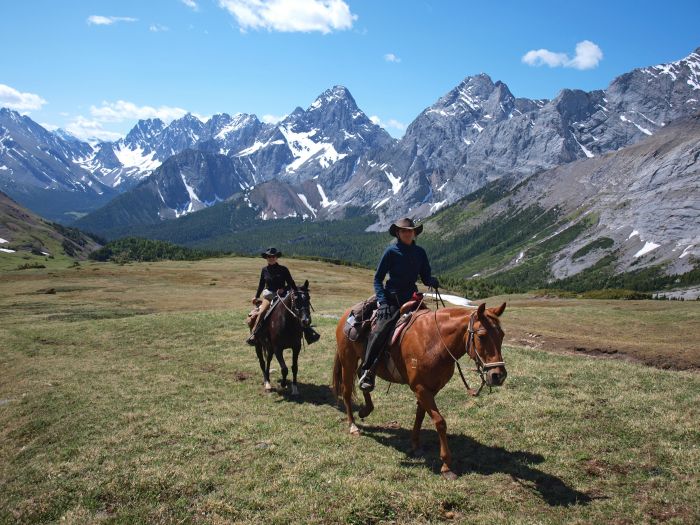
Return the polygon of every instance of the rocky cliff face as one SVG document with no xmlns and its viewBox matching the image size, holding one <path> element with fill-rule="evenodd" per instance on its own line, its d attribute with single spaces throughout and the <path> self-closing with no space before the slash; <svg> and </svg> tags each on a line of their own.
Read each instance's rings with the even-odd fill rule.
<svg viewBox="0 0 700 525">
<path fill-rule="evenodd" d="M 378 227 L 382 228 L 394 218 L 403 215 L 425 217 L 492 180 L 507 177 L 518 180 L 547 169 L 583 158 L 592 158 L 633 144 L 657 132 L 676 119 L 696 114 L 700 109 L 700 49 L 682 60 L 668 64 L 635 70 L 616 78 L 605 91 L 564 90 L 552 101 L 515 99 L 504 83 L 493 81 L 485 74 L 466 78 L 462 83 L 420 114 L 397 146 L 362 157 L 352 180 L 335 190 L 332 198 L 349 205 L 365 207 L 380 214 Z"/>
</svg>

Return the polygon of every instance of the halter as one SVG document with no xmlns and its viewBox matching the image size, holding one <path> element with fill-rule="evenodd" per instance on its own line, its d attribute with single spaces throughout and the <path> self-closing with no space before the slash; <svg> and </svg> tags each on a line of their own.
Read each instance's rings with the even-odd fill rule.
<svg viewBox="0 0 700 525">
<path fill-rule="evenodd" d="M 501 361 L 490 363 L 486 363 L 482 357 L 478 353 L 475 341 L 474 321 L 476 316 L 476 311 L 471 313 L 468 328 L 468 335 L 465 347 L 465 351 L 474 361 L 476 365 L 476 369 L 481 379 L 481 384 L 476 391 L 470 388 L 465 378 L 458 360 L 452 353 L 449 348 L 445 343 L 440 332 L 437 320 L 437 309 L 434 316 L 439 337 L 442 344 L 454 361 L 458 369 L 461 379 L 467 390 L 473 396 L 478 396 L 486 382 L 486 376 L 489 370 L 501 366 L 505 367 L 505 363 Z M 473 348 L 473 355 L 469 350 Z M 439 297 L 439 292 L 435 295 Z"/>
</svg>

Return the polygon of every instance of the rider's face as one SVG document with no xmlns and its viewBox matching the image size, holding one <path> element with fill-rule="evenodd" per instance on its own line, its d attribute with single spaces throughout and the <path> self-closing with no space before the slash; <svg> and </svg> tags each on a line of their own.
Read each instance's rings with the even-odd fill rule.
<svg viewBox="0 0 700 525">
<path fill-rule="evenodd" d="M 415 233 L 413 229 L 399 228 L 398 231 L 398 235 L 401 242 L 405 244 L 410 244 L 414 241 L 415 237 Z"/>
<path fill-rule="evenodd" d="M 269 256 L 266 258 L 267 260 L 268 265 L 272 265 L 276 263 L 277 261 L 277 257 L 275 256 Z"/>
</svg>

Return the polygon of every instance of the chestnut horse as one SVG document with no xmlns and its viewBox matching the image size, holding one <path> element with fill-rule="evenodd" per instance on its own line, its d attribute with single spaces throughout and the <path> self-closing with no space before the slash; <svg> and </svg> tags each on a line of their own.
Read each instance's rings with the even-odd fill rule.
<svg viewBox="0 0 700 525">
<path fill-rule="evenodd" d="M 381 359 L 376 374 L 386 381 L 408 385 L 418 399 L 415 420 L 411 436 L 412 452 L 419 453 L 419 432 L 426 413 L 431 417 L 439 436 L 442 463 L 441 472 L 446 479 L 455 479 L 456 475 L 451 471 L 451 454 L 447 444 L 446 423 L 436 406 L 435 397 L 453 376 L 457 360 L 467 353 L 474 361 L 482 379 L 482 385 L 499 386 L 504 382 L 507 374 L 501 351 L 504 334 L 500 326 L 499 318 L 507 306 L 504 302 L 500 307 L 486 309 L 482 303 L 475 312 L 456 307 L 414 312 L 415 317 L 400 341 L 390 346 L 389 351 L 394 366 L 388 366 L 386 359 Z M 333 388 L 335 395 L 344 401 L 350 433 L 357 436 L 360 432 L 354 421 L 352 405 L 356 373 L 365 351 L 364 341 L 353 342 L 345 336 L 343 329 L 350 310 L 341 317 L 336 329 L 337 349 L 335 358 L 333 376 Z M 361 418 L 368 416 L 374 408 L 370 393 L 363 392 L 365 404 L 358 413 Z"/>
<path fill-rule="evenodd" d="M 275 356 L 280 366 L 282 377 L 282 388 L 286 387 L 287 381 L 288 369 L 283 357 L 283 349 L 291 348 L 293 353 L 292 368 L 293 378 L 291 388 L 292 395 L 299 395 L 297 383 L 298 359 L 302 344 L 303 328 L 311 325 L 309 284 L 308 280 L 295 291 L 291 291 L 283 298 L 278 295 L 279 299 L 256 337 L 256 352 L 263 375 L 265 390 L 269 392 L 272 388 L 270 381 L 270 364 L 273 356 Z"/>
</svg>

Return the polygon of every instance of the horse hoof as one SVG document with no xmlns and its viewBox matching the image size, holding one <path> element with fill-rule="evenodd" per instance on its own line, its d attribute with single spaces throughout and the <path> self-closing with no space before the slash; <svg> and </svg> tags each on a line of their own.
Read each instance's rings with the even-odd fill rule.
<svg viewBox="0 0 700 525">
<path fill-rule="evenodd" d="M 370 415 L 373 411 L 373 407 L 371 407 L 363 406 L 358 412 L 359 417 L 363 419 Z"/>
<path fill-rule="evenodd" d="M 413 457 L 420 458 L 424 456 L 425 455 L 425 451 L 426 450 L 421 447 L 416 448 L 412 449 L 410 455 Z"/>
<path fill-rule="evenodd" d="M 453 481 L 457 479 L 458 478 L 456 474 L 450 470 L 445 471 L 441 472 L 442 477 L 447 480 L 449 481 Z"/>
<path fill-rule="evenodd" d="M 297 386 L 297 385 L 292 384 L 291 393 L 292 396 L 298 396 L 299 394 L 299 390 Z"/>
<path fill-rule="evenodd" d="M 270 392 L 274 389 L 272 389 L 272 385 L 269 382 L 265 382 L 264 384 L 264 388 L 265 392 Z"/>
<path fill-rule="evenodd" d="M 358 427 L 357 427 L 354 423 L 350 425 L 350 434 L 354 436 L 360 436 L 361 433 Z"/>
</svg>

